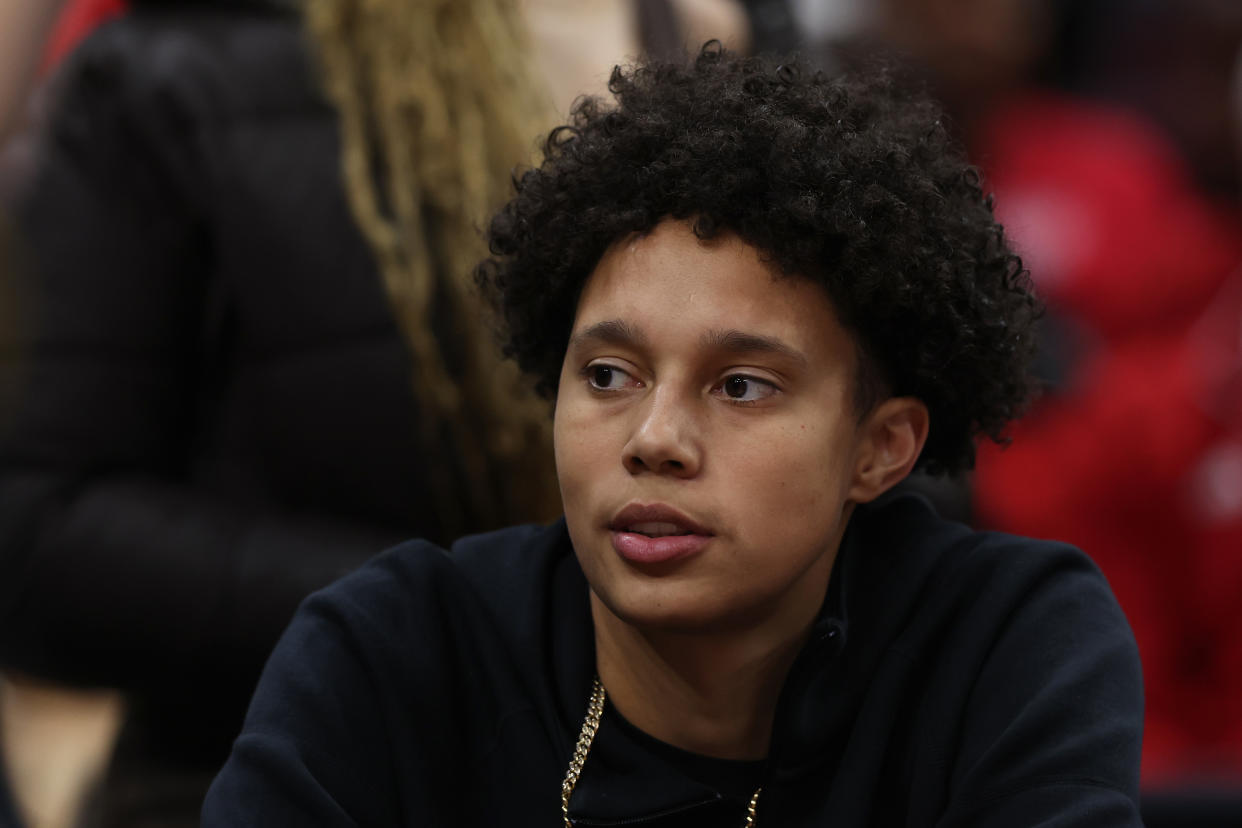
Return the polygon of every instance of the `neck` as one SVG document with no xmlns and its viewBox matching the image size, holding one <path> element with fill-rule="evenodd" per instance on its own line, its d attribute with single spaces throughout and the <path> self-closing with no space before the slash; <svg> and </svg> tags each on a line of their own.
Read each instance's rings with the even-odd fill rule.
<svg viewBox="0 0 1242 828">
<path fill-rule="evenodd" d="M 630 723 L 657 739 L 694 753 L 725 759 L 760 759 L 767 756 L 778 698 L 786 677 L 814 622 L 814 614 L 782 627 L 783 634 L 764 629 L 715 634 L 640 630 L 619 618 L 592 592 L 591 605 L 595 631 L 598 672 L 614 706 Z"/>
</svg>

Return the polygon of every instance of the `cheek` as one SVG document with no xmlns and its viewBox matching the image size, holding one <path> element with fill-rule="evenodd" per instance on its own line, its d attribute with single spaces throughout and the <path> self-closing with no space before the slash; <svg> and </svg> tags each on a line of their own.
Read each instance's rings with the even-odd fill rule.
<svg viewBox="0 0 1242 828">
<path fill-rule="evenodd" d="M 572 417 L 568 409 L 573 405 L 562 398 L 558 400 L 554 415 L 553 428 L 554 461 L 563 501 L 568 510 L 570 496 L 576 489 L 576 474 L 580 469 L 580 455 L 582 449 L 577 431 L 573 426 Z"/>
<path fill-rule="evenodd" d="M 555 464 L 563 495 L 567 483 L 572 481 L 572 472 L 576 469 L 577 458 L 581 451 L 579 444 L 581 431 L 576 421 L 577 406 L 574 397 L 574 391 L 567 370 L 563 365 L 557 391 L 557 396 L 553 411 L 553 443 Z"/>
<path fill-rule="evenodd" d="M 822 517 L 825 525 L 834 525 L 847 491 L 852 458 L 852 444 L 837 430 L 825 430 L 798 424 L 762 440 L 746 441 L 745 457 L 735 456 L 730 464 L 741 473 L 732 476 L 737 484 L 735 504 L 738 513 L 750 515 L 750 526 L 761 527 L 768 536 L 783 536 L 795 527 L 816 526 Z"/>
<path fill-rule="evenodd" d="M 598 475 L 607 453 L 600 425 L 592 416 L 590 406 L 584 406 L 571 391 L 558 400 L 553 422 L 554 457 L 563 501 L 567 517 L 571 519 L 574 506 L 584 501 L 590 492 L 592 480 Z"/>
</svg>

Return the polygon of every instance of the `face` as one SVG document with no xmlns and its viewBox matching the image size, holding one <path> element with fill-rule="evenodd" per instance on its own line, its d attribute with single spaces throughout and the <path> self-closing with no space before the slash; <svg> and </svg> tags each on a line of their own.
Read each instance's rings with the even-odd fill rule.
<svg viewBox="0 0 1242 828">
<path fill-rule="evenodd" d="M 732 236 L 701 243 L 684 222 L 665 221 L 646 236 L 630 238 L 610 248 L 588 280 L 581 295 L 560 379 L 555 418 L 556 461 L 570 537 L 595 596 L 618 618 L 637 627 L 678 631 L 721 630 L 813 618 L 821 603 L 852 499 L 866 431 L 853 402 L 857 360 L 853 340 L 837 319 L 824 288 L 800 277 L 778 277 L 753 248 Z"/>
</svg>

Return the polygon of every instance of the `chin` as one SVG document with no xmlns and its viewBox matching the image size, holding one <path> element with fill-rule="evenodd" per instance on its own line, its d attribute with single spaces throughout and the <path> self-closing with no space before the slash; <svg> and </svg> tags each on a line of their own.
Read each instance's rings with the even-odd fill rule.
<svg viewBox="0 0 1242 828">
<path fill-rule="evenodd" d="M 735 606 L 729 601 L 722 601 L 719 592 L 698 586 L 661 583 L 620 589 L 592 589 L 605 609 L 627 625 L 642 631 L 689 635 L 733 632 L 749 627 L 756 613 L 751 609 L 745 609 Z M 715 601 L 707 598 L 715 592 Z"/>
</svg>

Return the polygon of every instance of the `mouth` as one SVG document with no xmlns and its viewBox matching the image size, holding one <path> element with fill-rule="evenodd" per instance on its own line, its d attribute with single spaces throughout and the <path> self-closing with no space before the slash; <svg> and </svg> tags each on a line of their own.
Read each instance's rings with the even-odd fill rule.
<svg viewBox="0 0 1242 828">
<path fill-rule="evenodd" d="M 691 535 L 709 536 L 713 534 L 710 530 L 672 507 L 662 504 L 630 504 L 623 509 L 613 518 L 608 527 L 611 531 L 632 533 L 652 538 Z"/>
<path fill-rule="evenodd" d="M 691 556 L 702 550 L 715 534 L 702 525 L 671 507 L 661 504 L 645 505 L 631 504 L 618 513 L 608 526 L 612 533 L 612 547 L 624 559 L 639 566 L 661 564 Z"/>
<path fill-rule="evenodd" d="M 619 529 L 625 531 L 653 538 L 699 534 L 690 530 L 686 530 L 673 523 L 648 522 L 644 523 L 629 524 Z"/>
</svg>

